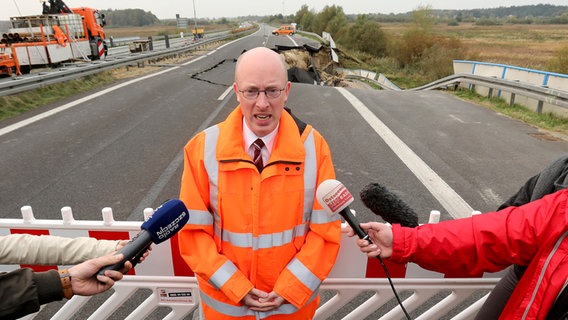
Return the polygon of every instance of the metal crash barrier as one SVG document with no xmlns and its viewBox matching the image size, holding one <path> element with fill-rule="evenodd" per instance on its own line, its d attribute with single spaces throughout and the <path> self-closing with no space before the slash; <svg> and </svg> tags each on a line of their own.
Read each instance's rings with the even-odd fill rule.
<svg viewBox="0 0 568 320">
<path fill-rule="evenodd" d="M 200 300 L 196 278 L 180 257 L 176 236 L 158 245 L 154 245 L 151 253 L 144 263 L 138 265 L 108 292 L 91 297 L 75 296 L 64 304 L 50 319 L 71 319 L 79 315 L 85 319 L 193 319 Z M 360 253 L 353 239 L 347 237 L 345 231 L 342 236 L 340 252 L 335 266 L 320 288 L 322 299 L 314 319 L 363 319 L 367 317 L 374 319 L 402 319 L 404 315 L 377 259 L 370 259 Z M 400 265 L 385 261 L 399 296 L 412 319 L 472 319 L 499 278 L 495 274 L 480 278 L 457 279 L 447 278 L 442 274 L 425 270 L 414 264 Z M 30 207 L 22 207 L 22 219 L 0 219 L 0 236 L 14 233 L 45 234 L 69 237 L 89 236 L 100 239 L 130 239 L 138 233 L 142 222 L 124 221 L 114 221 L 110 207 L 103 209 L 103 221 L 87 221 L 75 220 L 69 206 L 62 209 L 62 220 L 41 220 L 34 217 Z M 66 266 L 30 266 L 37 271 L 62 268 Z M 0 271 L 10 271 L 22 266 L 16 265 L 0 265 Z M 41 309 L 38 313 L 27 316 L 22 319 L 44 319 Z M 96 299 L 100 302 L 89 308 L 84 307 Z M 152 213 L 152 209 L 145 209 L 145 218 Z M 435 222 L 431 217 L 430 223 Z"/>
</svg>

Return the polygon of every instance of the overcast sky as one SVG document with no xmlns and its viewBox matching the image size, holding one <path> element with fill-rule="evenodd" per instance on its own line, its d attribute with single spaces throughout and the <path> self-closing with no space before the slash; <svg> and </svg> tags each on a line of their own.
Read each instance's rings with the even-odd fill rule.
<svg viewBox="0 0 568 320">
<path fill-rule="evenodd" d="M 307 4 L 310 9 L 320 12 L 326 5 L 334 5 L 341 6 L 346 14 L 373 13 L 402 13 L 411 11 L 421 6 L 429 5 L 434 9 L 471 9 L 531 5 L 542 3 L 557 5 L 567 5 L 567 0 L 548 0 L 544 1 L 516 0 L 486 0 L 474 1 L 452 0 L 427 0 L 423 1 L 405 0 L 337 0 L 333 1 L 319 0 L 187 0 L 64 0 L 69 7 L 79 7 L 83 6 L 101 9 L 114 9 L 137 8 L 146 11 L 150 11 L 160 19 L 173 18 L 178 14 L 182 17 L 192 18 L 194 14 L 193 2 L 195 5 L 195 11 L 198 18 L 213 18 L 255 15 L 293 14 L 299 10 L 303 4 Z M 42 7 L 39 0 L 0 0 L 3 4 L 0 13 L 0 20 L 7 20 L 12 16 L 41 14 Z"/>
</svg>

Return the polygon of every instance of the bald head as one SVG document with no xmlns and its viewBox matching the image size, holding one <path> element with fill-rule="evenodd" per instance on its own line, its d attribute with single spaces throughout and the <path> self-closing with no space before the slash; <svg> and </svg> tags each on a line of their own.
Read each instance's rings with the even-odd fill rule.
<svg viewBox="0 0 568 320">
<path fill-rule="evenodd" d="M 272 50 L 265 47 L 256 47 L 247 51 L 240 55 L 237 61 L 235 69 L 235 82 L 239 83 L 239 79 L 243 77 L 243 70 L 248 71 L 252 69 L 263 70 L 267 71 L 276 68 L 279 78 L 281 75 L 283 81 L 287 81 L 287 69 L 283 58 L 279 54 Z"/>
<path fill-rule="evenodd" d="M 242 113 L 248 127 L 257 137 L 262 137 L 268 134 L 277 128 L 286 102 L 290 91 L 291 84 L 288 80 L 286 67 L 283 59 L 279 54 L 265 47 L 257 47 L 242 54 L 237 61 L 235 72 L 235 81 L 233 84 L 233 89 L 239 102 Z"/>
</svg>

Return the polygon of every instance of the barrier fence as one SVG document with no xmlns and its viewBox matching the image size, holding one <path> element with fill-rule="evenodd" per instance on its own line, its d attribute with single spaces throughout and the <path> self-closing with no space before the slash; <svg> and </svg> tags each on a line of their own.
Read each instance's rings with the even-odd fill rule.
<svg viewBox="0 0 568 320">
<path fill-rule="evenodd" d="M 512 105 L 516 103 L 522 105 L 539 114 L 546 113 L 552 113 L 564 117 L 568 117 L 567 103 L 568 97 L 568 75 L 501 64 L 484 62 L 461 60 L 453 60 L 454 74 L 465 74 L 501 80 L 501 82 L 493 83 L 488 82 L 482 83 L 470 80 L 463 81 L 460 86 L 473 90 L 479 94 L 490 98 L 494 96 L 501 98 L 508 102 Z"/>
<path fill-rule="evenodd" d="M 90 308 L 95 310 L 85 311 L 84 307 L 93 297 L 73 296 L 51 319 L 70 319 L 78 314 L 83 318 L 96 319 L 192 319 L 199 302 L 199 292 L 196 279 L 179 254 L 177 236 L 155 246 L 144 263 L 138 265 L 126 275 L 122 281 L 116 283 L 110 295 L 102 305 Z M 404 314 L 397 304 L 384 272 L 377 259 L 369 259 L 360 252 L 354 240 L 346 235 L 346 226 L 343 226 L 340 252 L 337 261 L 328 278 L 321 285 L 322 300 L 315 319 L 363 319 L 369 316 L 374 319 L 400 319 Z M 459 279 L 448 279 L 442 274 L 425 270 L 412 263 L 405 265 L 390 263 L 386 263 L 397 291 L 403 300 L 404 306 L 414 319 L 433 319 L 448 315 L 453 319 L 471 319 L 479 309 L 487 294 L 499 279 L 497 274 L 490 274 L 483 278 Z M 99 239 L 115 240 L 130 239 L 140 232 L 141 221 L 114 221 L 111 208 L 102 209 L 103 220 L 99 221 L 74 220 L 70 207 L 62 208 L 62 220 L 50 220 L 36 219 L 30 207 L 22 207 L 22 219 L 0 219 L 0 236 L 17 233 L 25 233 L 39 235 L 53 235 L 73 238 L 87 236 Z M 0 271 L 8 271 L 23 267 L 30 267 L 37 271 L 62 268 L 67 266 L 34 266 L 0 265 Z M 135 308 L 118 317 L 114 313 L 138 295 L 142 295 L 143 302 L 135 303 Z M 24 317 L 30 319 L 40 319 L 41 312 Z M 429 223 L 435 223 L 438 217 L 434 212 Z M 152 209 L 145 209 L 145 218 L 152 214 Z"/>
</svg>

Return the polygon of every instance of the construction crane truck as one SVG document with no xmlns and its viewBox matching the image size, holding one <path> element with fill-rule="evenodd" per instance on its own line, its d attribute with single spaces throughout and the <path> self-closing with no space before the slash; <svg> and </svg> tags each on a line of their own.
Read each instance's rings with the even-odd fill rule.
<svg viewBox="0 0 568 320">
<path fill-rule="evenodd" d="M 77 60 L 92 60 L 105 59 L 107 52 L 107 47 L 105 41 L 105 34 L 103 28 L 106 24 L 103 14 L 96 9 L 83 7 L 77 8 L 70 8 L 61 0 L 44 0 L 42 15 L 10 17 L 11 28 L 0 38 L 0 75 L 7 75 L 29 73 L 32 68 L 57 66 L 63 62 Z"/>
</svg>

